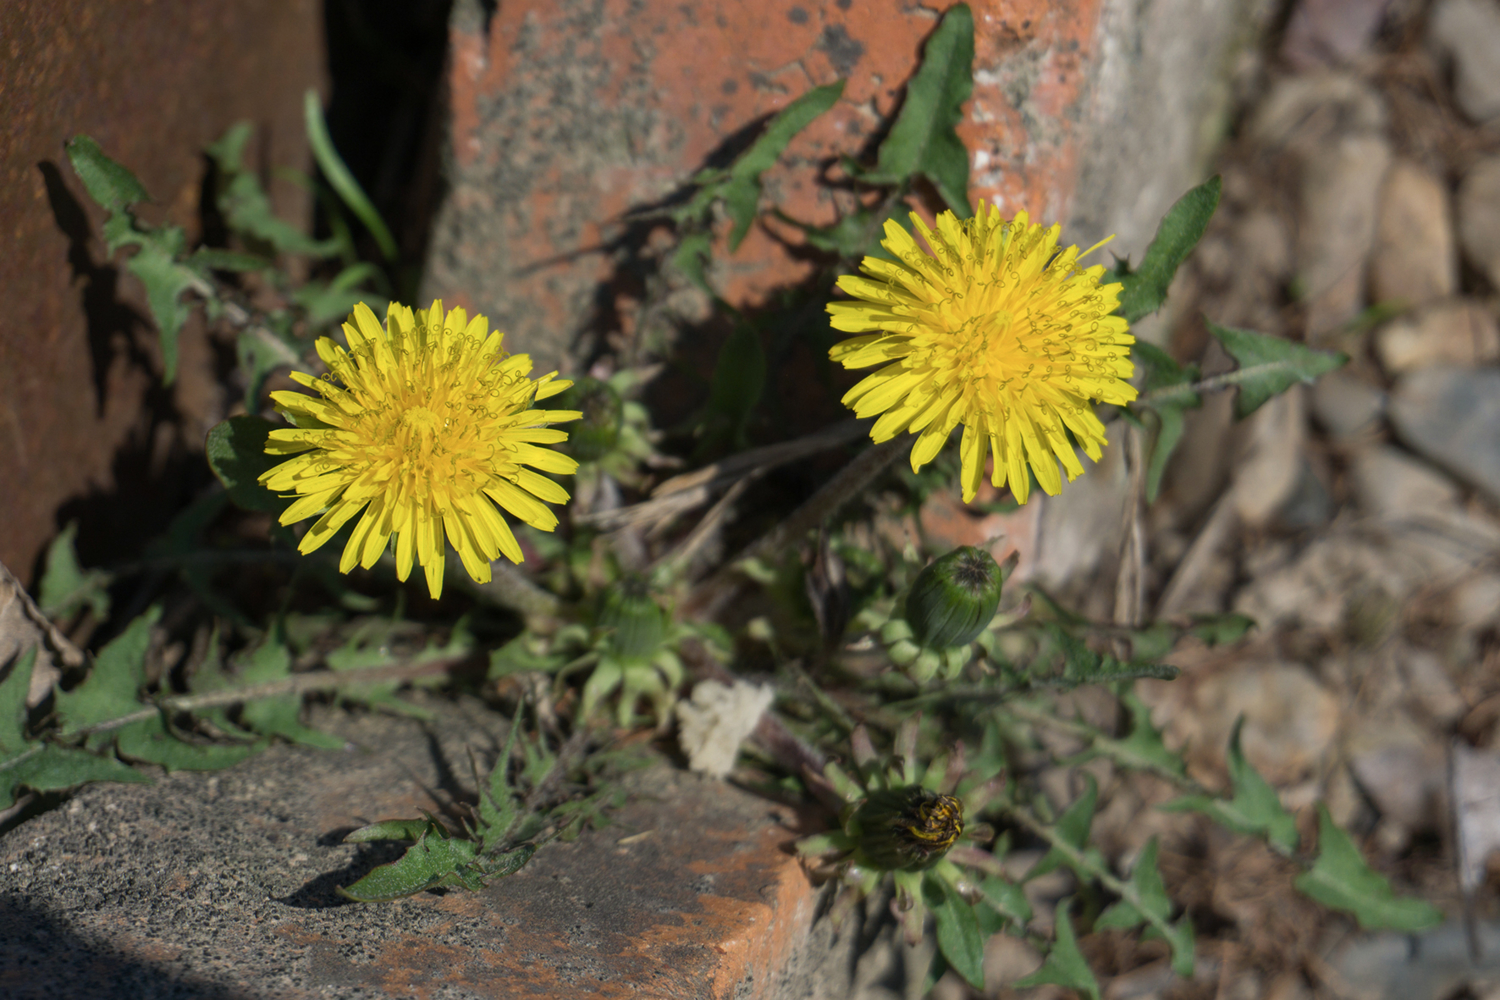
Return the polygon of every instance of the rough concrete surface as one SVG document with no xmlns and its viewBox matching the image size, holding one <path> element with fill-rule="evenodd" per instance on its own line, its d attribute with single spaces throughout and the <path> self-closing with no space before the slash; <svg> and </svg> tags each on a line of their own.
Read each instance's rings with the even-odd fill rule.
<svg viewBox="0 0 1500 1000">
<path fill-rule="evenodd" d="M 0 994 L 12 1000 L 361 997 L 482 998 L 541 997 L 784 998 L 846 995 L 847 975 L 822 924 L 813 928 L 818 895 L 787 846 L 795 835 L 793 811 L 718 782 L 662 765 L 648 771 L 613 825 L 566 844 L 546 844 L 523 871 L 480 892 L 429 893 L 387 904 L 351 904 L 333 892 L 400 854 L 401 844 L 343 845 L 342 835 L 366 822 L 438 809 L 469 784 L 466 745 L 488 761 L 504 722 L 473 702 L 449 709 L 434 701 L 442 715 L 433 726 L 391 717 L 326 713 L 316 722 L 352 741 L 344 752 L 278 746 L 236 768 L 215 774 L 176 773 L 150 786 L 96 785 L 0 838 Z"/>
</svg>

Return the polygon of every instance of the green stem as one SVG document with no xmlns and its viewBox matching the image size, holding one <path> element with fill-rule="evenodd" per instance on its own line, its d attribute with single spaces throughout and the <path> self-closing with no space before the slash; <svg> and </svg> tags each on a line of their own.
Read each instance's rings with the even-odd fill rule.
<svg viewBox="0 0 1500 1000">
<path fill-rule="evenodd" d="M 155 706 L 147 707 L 120 717 L 69 732 L 68 736 L 111 731 L 158 716 L 161 711 L 188 712 L 292 694 L 338 689 L 382 682 L 405 680 L 442 672 L 468 656 L 395 664 L 384 667 L 342 671 L 329 670 L 305 673 L 253 686 L 189 695 L 172 696 L 161 699 Z"/>
<path fill-rule="evenodd" d="M 1011 802 L 1003 807 L 1005 814 L 1032 833 L 1047 842 L 1050 848 L 1058 852 L 1075 871 L 1084 872 L 1129 904 L 1167 940 L 1172 941 L 1175 930 L 1166 919 L 1152 913 L 1145 901 L 1132 883 L 1121 880 L 1106 868 L 1099 865 L 1084 853 L 1067 841 L 1055 828 L 1043 822 L 1021 805 Z"/>
<path fill-rule="evenodd" d="M 1258 377 L 1287 370 L 1296 370 L 1295 365 L 1286 361 L 1273 361 L 1205 378 L 1193 383 L 1167 386 L 1143 394 L 1137 402 L 1148 405 L 1159 402 L 1174 401 L 1188 402 L 1187 397 L 1233 387 Z"/>
<path fill-rule="evenodd" d="M 1020 703 L 1013 703 L 1000 708 L 996 712 L 1030 724 L 1041 725 L 1082 740 L 1092 748 L 1098 750 L 1117 764 L 1132 770 L 1149 773 L 1165 780 L 1190 794 L 1214 797 L 1212 793 L 1194 780 L 1164 767 L 1159 763 L 1136 754 L 1122 741 L 1109 736 L 1085 723 L 1059 718 Z"/>
</svg>

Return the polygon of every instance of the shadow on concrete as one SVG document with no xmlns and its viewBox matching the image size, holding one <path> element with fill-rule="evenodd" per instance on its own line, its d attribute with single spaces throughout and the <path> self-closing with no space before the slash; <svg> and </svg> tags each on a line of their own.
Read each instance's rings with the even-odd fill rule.
<svg viewBox="0 0 1500 1000">
<path fill-rule="evenodd" d="M 243 1000 L 248 995 L 221 985 L 174 973 L 170 955 L 159 963 L 128 956 L 104 942 L 90 942 L 70 932 L 66 924 L 12 896 L 0 894 L 0 995 L 12 1000 Z"/>
<path fill-rule="evenodd" d="M 383 841 L 362 845 L 354 858 L 343 868 L 316 876 L 295 891 L 275 900 L 294 909 L 323 910 L 349 905 L 361 905 L 336 893 L 337 887 L 348 887 L 377 867 L 398 860 L 411 845 L 403 841 Z M 354 828 L 346 828 L 337 832 L 339 841 Z M 333 834 L 318 839 L 320 843 Z"/>
</svg>

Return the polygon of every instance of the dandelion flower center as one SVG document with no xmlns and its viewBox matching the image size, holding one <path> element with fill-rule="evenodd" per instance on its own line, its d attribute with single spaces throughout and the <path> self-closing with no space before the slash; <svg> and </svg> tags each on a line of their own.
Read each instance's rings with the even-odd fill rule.
<svg viewBox="0 0 1500 1000">
<path fill-rule="evenodd" d="M 919 435 L 910 455 L 914 471 L 934 458 L 957 425 L 965 427 L 960 447 L 964 500 L 975 498 L 988 453 L 994 454 L 993 484 L 1009 485 L 1019 503 L 1028 499 L 1031 472 L 1049 495 L 1060 492 L 1059 461 L 1071 480 L 1083 471 L 1069 433 L 1094 461 L 1101 457 L 1105 430 L 1092 409 L 1093 402 L 1124 403 L 1136 397 L 1128 348 L 1133 342 L 1124 319 L 1113 315 L 1121 285 L 1100 283 L 1104 267 L 1078 268 L 1078 248 L 1058 249 L 1059 226 L 1032 225 L 1024 212 L 1007 224 L 992 205 L 963 223 L 950 211 L 939 215 L 935 232 L 913 213 L 912 222 L 928 247 L 924 249 L 894 221 L 886 222 L 883 244 L 896 258 L 893 262 L 867 256 L 861 267 L 864 276 L 846 275 L 837 283 L 854 301 L 829 304 L 834 329 L 859 335 L 835 345 L 829 355 L 847 368 L 882 367 L 853 387 L 843 400 L 860 418 L 880 414 L 870 433 L 877 443 L 906 430 Z"/>
<path fill-rule="evenodd" d="M 490 333 L 484 316 L 469 320 L 461 308 L 446 312 L 438 301 L 428 311 L 392 304 L 384 328 L 365 304 L 359 304 L 344 327 L 348 350 L 325 337 L 315 346 L 330 372 L 322 379 L 296 372 L 291 378 L 318 393 L 277 392 L 271 395 L 296 426 L 270 433 L 267 453 L 294 456 L 260 476 L 266 487 L 298 497 L 280 519 L 284 525 L 321 513 L 298 546 L 305 554 L 323 545 L 347 522 L 363 512 L 344 550 L 339 570 L 373 566 L 393 539 L 398 578 L 407 579 L 414 562 L 422 563 L 432 597 L 441 596 L 446 537 L 475 581 L 491 580 L 490 562 L 502 553 L 519 564 L 523 554 L 500 509 L 541 530 L 552 530 L 559 521 L 544 502 L 566 503 L 568 492 L 535 470 L 568 475 L 577 469 L 576 461 L 539 445 L 560 443 L 568 434 L 545 425 L 579 418 L 579 412 L 536 410 L 531 405 L 571 386 L 554 372 L 533 381 L 529 356 L 504 354 L 501 333 Z"/>
</svg>

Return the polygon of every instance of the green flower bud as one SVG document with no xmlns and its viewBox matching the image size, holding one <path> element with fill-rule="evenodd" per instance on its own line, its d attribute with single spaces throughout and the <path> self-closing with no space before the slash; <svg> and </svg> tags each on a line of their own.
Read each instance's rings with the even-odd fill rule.
<svg viewBox="0 0 1500 1000">
<path fill-rule="evenodd" d="M 920 572 L 911 587 L 906 600 L 905 617 L 918 641 L 931 649 L 966 645 L 979 635 L 994 617 L 999 603 L 1004 574 L 992 556 L 985 550 L 965 545 L 936 560 Z"/>
<path fill-rule="evenodd" d="M 857 808 L 850 820 L 849 831 L 856 839 L 858 859 L 870 867 L 885 870 L 919 870 L 929 868 L 940 860 L 963 832 L 963 806 L 957 798 L 916 786 L 872 792 Z"/>
<path fill-rule="evenodd" d="M 576 379 L 572 386 L 547 403 L 548 408 L 580 411 L 583 418 L 566 426 L 570 437 L 564 446 L 569 453 L 580 462 L 596 461 L 614 448 L 618 441 L 623 420 L 623 402 L 617 391 L 606 382 L 590 377 Z"/>
<path fill-rule="evenodd" d="M 595 622 L 598 627 L 611 630 L 607 644 L 615 655 L 626 658 L 647 657 L 657 650 L 666 635 L 666 614 L 652 596 L 645 582 L 638 578 L 626 578 L 616 582 L 604 591 L 601 596 Z"/>
</svg>

